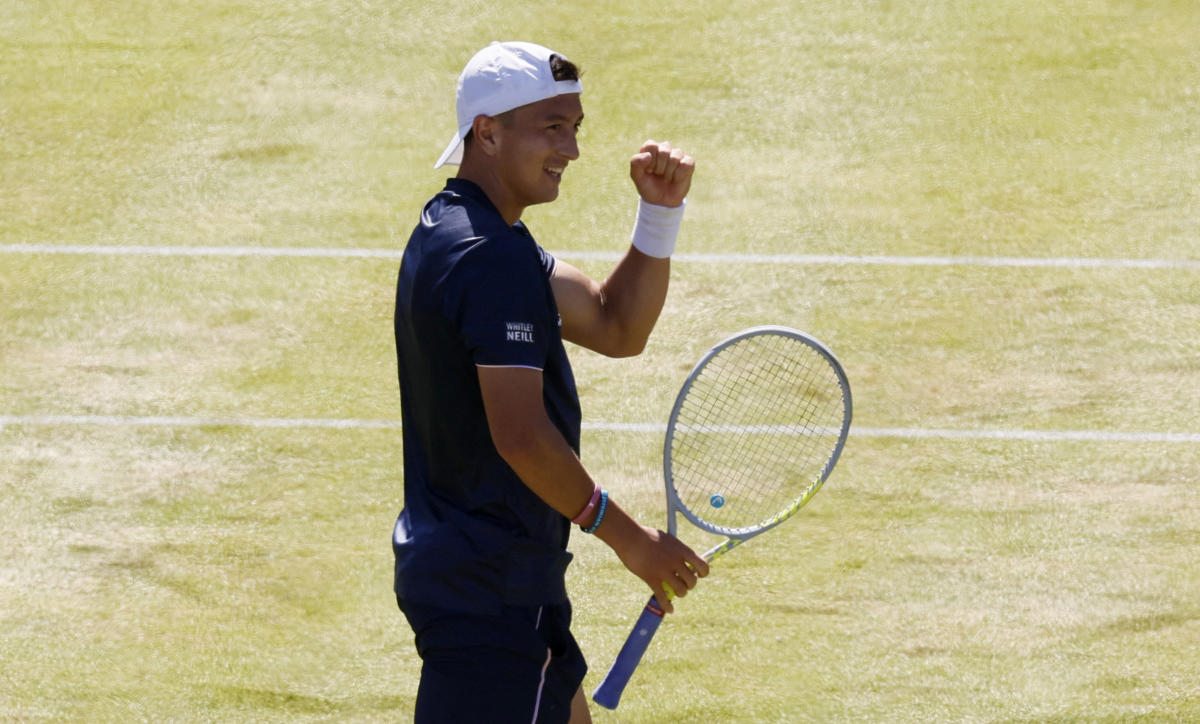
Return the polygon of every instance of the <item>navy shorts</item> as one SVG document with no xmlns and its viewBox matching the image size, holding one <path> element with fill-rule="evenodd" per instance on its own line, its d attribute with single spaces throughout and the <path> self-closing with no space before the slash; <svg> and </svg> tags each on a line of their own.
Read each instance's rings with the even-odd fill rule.
<svg viewBox="0 0 1200 724">
<path fill-rule="evenodd" d="M 570 630 L 571 604 L 504 608 L 498 617 L 465 614 L 411 603 L 401 603 L 401 608 L 415 632 L 417 650 L 423 661 L 414 719 L 417 724 L 452 722 L 539 723 L 566 723 L 570 720 L 571 702 L 582 683 L 588 666 Z"/>
</svg>

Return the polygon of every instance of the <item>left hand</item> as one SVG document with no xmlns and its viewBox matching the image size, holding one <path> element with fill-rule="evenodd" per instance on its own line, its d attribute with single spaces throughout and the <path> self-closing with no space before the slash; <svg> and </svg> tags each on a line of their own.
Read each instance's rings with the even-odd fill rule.
<svg viewBox="0 0 1200 724">
<path fill-rule="evenodd" d="M 695 164 L 693 158 L 669 143 L 647 140 L 630 160 L 630 175 L 642 199 L 648 203 L 669 207 L 677 207 L 681 205 L 688 193 Z"/>
</svg>

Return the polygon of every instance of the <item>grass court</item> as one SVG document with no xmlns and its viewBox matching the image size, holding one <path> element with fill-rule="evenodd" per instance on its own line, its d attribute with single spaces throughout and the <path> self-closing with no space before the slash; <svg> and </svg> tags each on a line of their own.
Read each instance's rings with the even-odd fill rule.
<svg viewBox="0 0 1200 724">
<path fill-rule="evenodd" d="M 566 171 L 561 199 L 524 216 L 539 243 L 598 277 L 626 247 L 636 205 L 627 160 L 645 138 L 670 139 L 698 162 L 666 309 L 644 357 L 623 362 L 572 349 L 585 417 L 583 462 L 640 519 L 662 523 L 661 431 L 677 389 L 701 352 L 737 329 L 767 322 L 808 330 L 836 351 L 854 387 L 856 429 L 828 485 L 795 520 L 729 555 L 664 625 L 616 712 L 592 709 L 602 722 L 1180 722 L 1200 719 L 1200 92 L 1200 6 L 1191 0 L 762 2 L 420 3 L 371 0 L 15 1 L 0 18 L 0 721 L 373 722 L 409 720 L 420 666 L 391 593 L 390 527 L 402 504 L 400 431 L 391 320 L 397 257 L 421 207 L 447 175 L 431 166 L 454 129 L 454 80 L 468 56 L 491 40 L 533 40 L 561 51 L 585 69 L 583 157 Z M 632 625 L 647 592 L 601 543 L 576 533 L 569 579 L 592 691 Z"/>
</svg>

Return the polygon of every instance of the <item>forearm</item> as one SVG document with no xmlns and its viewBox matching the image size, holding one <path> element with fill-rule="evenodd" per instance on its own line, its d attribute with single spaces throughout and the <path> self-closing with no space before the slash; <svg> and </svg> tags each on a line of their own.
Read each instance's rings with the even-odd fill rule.
<svg viewBox="0 0 1200 724">
<path fill-rule="evenodd" d="M 598 489 L 578 458 L 553 426 L 548 430 L 544 430 L 524 446 L 508 446 L 501 451 L 502 456 L 530 489 L 554 509 L 600 539 L 611 548 L 626 567 L 640 577 L 661 597 L 661 584 L 665 581 L 682 581 L 683 585 L 674 589 L 682 594 L 695 583 L 695 577 L 685 572 L 678 562 L 690 557 L 693 567 L 701 565 L 695 554 L 676 540 L 655 529 L 641 525 L 605 492 L 603 505 L 588 510 L 588 503 Z"/>
<path fill-rule="evenodd" d="M 540 397 L 530 398 L 531 391 L 540 386 L 540 374 L 529 370 L 501 370 L 480 368 L 482 387 L 493 440 L 499 453 L 529 489 L 555 510 L 597 536 L 613 549 L 625 566 L 651 587 L 666 610 L 672 610 L 663 586 L 665 582 L 681 595 L 695 584 L 696 576 L 707 573 L 706 562 L 677 540 L 655 529 L 640 525 L 606 494 L 601 497 L 602 505 L 589 510 L 588 506 L 598 489 L 574 452 L 540 407 Z M 514 407 L 502 403 L 510 395 L 526 402 Z M 504 414 L 515 409 L 520 411 L 517 415 Z"/>
<path fill-rule="evenodd" d="M 695 161 L 680 149 L 650 140 L 630 160 L 630 174 L 639 195 L 638 209 L 630 249 L 602 285 L 597 296 L 601 310 L 598 326 L 607 330 L 605 344 L 616 351 L 614 356 L 627 356 L 641 353 L 664 305 L 670 274 L 670 258 L 674 251 L 684 212 Z"/>
<path fill-rule="evenodd" d="M 492 432 L 500 454 L 527 487 L 551 507 L 569 519 L 574 519 L 586 508 L 596 489 L 596 484 L 561 434 L 547 418 L 530 425 L 526 434 L 515 434 L 512 430 Z M 630 554 L 630 546 L 645 534 L 643 527 L 631 518 L 610 496 L 601 523 L 595 530 L 597 536 L 615 550 L 623 560 Z M 576 522 L 585 529 L 591 527 L 601 514 L 597 507 Z"/>
<path fill-rule="evenodd" d="M 670 278 L 670 258 L 657 258 L 649 256 L 631 247 L 601 286 L 604 312 L 608 319 L 622 356 L 632 356 L 640 353 L 644 348 L 665 304 Z"/>
<path fill-rule="evenodd" d="M 527 454 L 508 454 L 505 459 L 527 486 L 545 502 L 565 517 L 573 519 L 585 509 L 595 489 L 595 484 L 579 459 L 560 436 L 546 435 L 536 449 L 531 447 Z M 644 533 L 641 526 L 620 507 L 615 500 L 609 497 L 599 526 L 594 531 L 596 536 L 612 548 L 622 560 L 630 555 L 630 548 Z M 598 506 L 577 522 L 583 529 L 591 528 L 601 513 Z"/>
<path fill-rule="evenodd" d="M 674 251 L 685 208 L 683 200 L 673 206 L 661 206 L 642 198 L 639 203 L 630 249 L 604 284 L 604 293 L 610 313 L 624 333 L 627 341 L 637 353 L 643 348 L 661 312 L 669 285 L 670 267 L 669 260 Z"/>
<path fill-rule="evenodd" d="M 551 281 L 563 323 L 562 332 L 565 339 L 610 357 L 626 357 L 639 354 L 644 348 L 664 306 L 670 279 L 670 261 L 683 212 L 682 202 L 678 207 L 662 207 L 649 204 L 643 200 L 640 204 L 631 246 L 606 279 L 598 284 L 570 264 L 559 260 Z"/>
<path fill-rule="evenodd" d="M 573 518 L 585 507 L 596 485 L 579 459 L 561 434 L 547 418 L 535 424 L 524 434 L 493 432 L 500 455 L 530 490 L 556 511 L 568 518 Z"/>
</svg>

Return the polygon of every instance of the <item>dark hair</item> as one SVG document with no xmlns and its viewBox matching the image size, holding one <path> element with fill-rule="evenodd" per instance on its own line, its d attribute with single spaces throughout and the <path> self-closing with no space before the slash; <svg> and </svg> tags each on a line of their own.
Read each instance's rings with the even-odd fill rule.
<svg viewBox="0 0 1200 724">
<path fill-rule="evenodd" d="M 578 81 L 583 72 L 579 67 L 564 57 L 557 54 L 552 54 L 548 61 L 555 81 Z M 511 110 L 496 116 L 502 123 L 511 124 Z M 466 145 L 473 142 L 473 131 L 469 131 L 463 140 L 465 152 Z"/>
<path fill-rule="evenodd" d="M 578 81 L 582 71 L 573 63 L 560 55 L 552 54 L 549 59 L 549 64 L 551 68 L 553 76 L 556 81 Z"/>
</svg>

